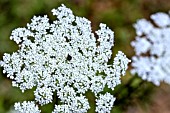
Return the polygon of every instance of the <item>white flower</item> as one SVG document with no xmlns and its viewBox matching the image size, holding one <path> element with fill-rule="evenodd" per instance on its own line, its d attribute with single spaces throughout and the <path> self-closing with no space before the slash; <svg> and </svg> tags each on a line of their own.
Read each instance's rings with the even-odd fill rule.
<svg viewBox="0 0 170 113">
<path fill-rule="evenodd" d="M 106 84 L 106 80 L 105 80 L 100 76 L 94 76 L 91 81 L 91 87 L 90 88 L 93 93 L 94 91 L 95 96 L 96 95 L 100 92 L 103 91 L 104 88 Z"/>
<path fill-rule="evenodd" d="M 115 99 L 110 93 L 107 93 L 103 95 L 101 93 L 98 98 L 97 100 L 96 98 L 96 110 L 95 111 L 99 113 L 110 113 L 110 111 L 113 106 Z"/>
<path fill-rule="evenodd" d="M 55 108 L 53 112 L 51 113 L 71 113 L 71 112 L 68 105 L 55 105 Z"/>
<path fill-rule="evenodd" d="M 137 35 L 136 40 L 131 43 L 132 46 L 134 47 L 136 54 L 137 55 L 132 58 L 133 62 L 132 63 L 133 68 L 131 72 L 134 74 L 136 73 L 143 79 L 152 82 L 156 85 L 159 85 L 161 81 L 165 81 L 166 83 L 170 83 L 170 64 L 169 66 L 170 60 L 170 56 L 169 58 L 170 52 L 170 45 L 169 47 L 170 39 L 170 15 L 165 13 L 157 13 L 150 16 L 153 21 L 157 26 L 152 25 L 149 21 L 142 19 L 138 21 L 137 22 L 134 26 L 135 26 Z M 139 29 L 139 26 L 145 26 L 145 28 L 143 27 Z"/>
<path fill-rule="evenodd" d="M 128 62 L 130 62 L 130 60 L 128 60 L 124 54 L 125 53 L 123 53 L 120 51 L 119 50 L 117 55 L 116 53 L 116 58 L 115 56 L 113 64 L 109 66 L 109 67 L 104 70 L 104 71 L 107 76 L 105 77 L 105 81 L 109 89 L 110 88 L 114 90 L 114 87 L 121 83 L 120 79 L 120 75 L 125 75 L 125 71 L 126 71 L 128 67 L 127 66 Z"/>
<path fill-rule="evenodd" d="M 37 87 L 37 88 L 34 92 L 36 102 L 37 100 L 41 105 L 48 104 L 50 102 L 52 102 L 53 98 L 52 99 L 53 93 L 51 87 L 47 88 L 49 87 L 41 87 L 43 88 Z"/>
<path fill-rule="evenodd" d="M 51 113 L 62 113 L 60 112 L 65 113 L 86 113 L 87 111 L 90 107 L 87 99 L 81 94 L 80 95 L 80 96 L 71 95 L 67 97 L 70 98 L 66 100 L 68 101 L 63 101 L 64 104 L 62 105 L 55 105 L 55 108 L 53 112 Z"/>
<path fill-rule="evenodd" d="M 136 37 L 136 41 L 134 43 L 134 41 L 130 44 L 134 47 L 136 54 L 137 55 L 141 55 L 139 54 L 145 53 L 151 48 L 149 47 L 153 45 L 151 45 L 151 42 L 150 42 L 145 38 Z"/>
<path fill-rule="evenodd" d="M 25 101 L 22 103 L 17 102 L 19 103 L 15 103 L 14 108 L 15 106 L 15 110 L 18 112 L 16 113 L 38 113 L 42 112 L 39 110 L 37 105 L 34 105 L 36 104 L 32 101 L 28 101 L 28 102 Z"/>
<path fill-rule="evenodd" d="M 152 18 L 154 22 L 160 27 L 165 27 L 170 25 L 170 16 L 165 13 L 160 12 L 152 15 L 151 16 L 151 20 Z"/>
<path fill-rule="evenodd" d="M 140 19 L 142 20 L 138 20 L 137 24 L 134 24 L 134 26 L 136 30 L 136 34 L 139 36 L 141 36 L 143 34 L 149 34 L 153 27 L 153 26 L 150 22 L 145 19 Z"/>
<path fill-rule="evenodd" d="M 10 55 L 5 53 L 2 61 L 0 61 L 0 65 L 4 68 L 4 73 L 7 73 L 7 77 L 12 78 L 12 85 L 19 88 L 23 91 L 30 89 L 35 88 L 34 94 L 35 100 L 38 104 L 43 105 L 53 102 L 53 96 L 57 96 L 61 101 L 61 105 L 56 105 L 53 113 L 61 112 L 76 113 L 85 113 L 90 107 L 88 101 L 84 95 L 86 91 L 90 90 L 95 93 L 96 96 L 102 92 L 105 86 L 108 85 L 108 87 L 114 89 L 115 85 L 120 84 L 120 79 L 121 75 L 124 75 L 129 61 L 126 57 L 122 52 L 118 52 L 115 58 L 113 63 L 108 64 L 108 60 L 111 58 L 112 52 L 111 48 L 113 47 L 114 39 L 114 35 L 113 31 L 108 28 L 105 24 L 100 24 L 100 29 L 94 33 L 98 35 L 97 39 L 91 29 L 91 22 L 85 18 L 74 16 L 71 10 L 63 5 L 56 9 L 52 10 L 53 14 L 58 18 L 50 24 L 49 20 L 46 14 L 44 17 L 38 16 L 39 17 L 34 16 L 30 23 L 24 28 L 20 28 L 13 30 L 10 39 L 14 40 L 19 46 L 19 50 Z M 55 91 L 58 95 L 53 95 Z M 109 109 L 107 107 L 106 110 L 110 110 L 110 106 Z"/>
</svg>

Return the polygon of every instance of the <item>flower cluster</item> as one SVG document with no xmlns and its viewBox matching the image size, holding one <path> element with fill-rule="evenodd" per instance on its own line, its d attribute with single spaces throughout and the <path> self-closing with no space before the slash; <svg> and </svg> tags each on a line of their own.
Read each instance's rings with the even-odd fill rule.
<svg viewBox="0 0 170 113">
<path fill-rule="evenodd" d="M 112 107 L 114 103 L 115 99 L 110 93 L 107 93 L 103 95 L 101 93 L 99 97 L 96 101 L 96 104 L 97 106 L 95 111 L 99 113 L 106 113 L 111 110 Z"/>
<path fill-rule="evenodd" d="M 39 110 L 37 105 L 34 105 L 36 104 L 32 101 L 27 101 L 29 102 L 24 101 L 21 105 L 21 103 L 15 103 L 14 108 L 15 106 L 15 110 L 16 110 L 20 113 L 39 113 L 42 111 Z"/>
<path fill-rule="evenodd" d="M 159 85 L 161 81 L 163 81 L 167 83 L 170 83 L 170 66 L 169 61 L 170 63 L 170 56 L 169 58 L 170 52 L 170 45 L 169 47 L 170 39 L 170 15 L 165 13 L 160 12 L 152 15 L 151 14 L 151 18 L 153 22 L 153 23 L 144 19 L 138 20 L 136 24 L 133 26 L 135 27 L 137 36 L 136 35 L 136 40 L 131 43 L 132 46 L 134 47 L 136 54 L 137 55 L 132 58 L 133 62 L 132 63 L 133 68 L 132 71 L 133 74 L 137 73 L 142 79 L 152 82 L 156 85 Z"/>
<path fill-rule="evenodd" d="M 28 23 L 26 28 L 18 28 L 12 31 L 10 39 L 15 41 L 19 46 L 19 50 L 13 54 L 9 54 L 5 53 L 3 57 L 3 61 L 0 62 L 0 65 L 4 68 L 3 73 L 7 73 L 7 77 L 12 78 L 12 85 L 20 88 L 24 92 L 25 90 L 35 88 L 34 94 L 35 98 L 35 102 L 40 105 L 44 105 L 53 102 L 53 97 L 56 96 L 60 99 L 60 104 L 55 106 L 53 113 L 57 113 L 61 112 L 68 113 L 85 113 L 90 107 L 87 99 L 84 95 L 86 91 L 91 91 L 95 94 L 97 106 L 96 111 L 100 113 L 107 112 L 110 110 L 113 105 L 115 99 L 112 95 L 108 93 L 104 95 L 100 94 L 106 86 L 109 88 L 113 89 L 116 85 L 120 84 L 120 79 L 121 75 L 124 75 L 129 61 L 123 53 L 119 51 L 115 58 L 113 62 L 108 64 L 108 60 L 111 58 L 112 52 L 112 48 L 114 40 L 114 33 L 104 24 L 100 24 L 100 29 L 95 32 L 98 37 L 95 37 L 94 33 L 92 33 L 90 21 L 85 18 L 74 16 L 71 10 L 63 5 L 54 10 L 53 8 L 52 13 L 58 18 L 51 23 L 46 15 L 42 17 L 38 16 L 39 17 L 34 16 L 29 25 Z M 39 113 L 40 111 L 37 107 L 33 102 L 23 102 L 22 104 L 18 103 L 15 104 L 15 109 L 22 113 Z M 58 93 L 55 96 L 54 92 Z"/>
</svg>

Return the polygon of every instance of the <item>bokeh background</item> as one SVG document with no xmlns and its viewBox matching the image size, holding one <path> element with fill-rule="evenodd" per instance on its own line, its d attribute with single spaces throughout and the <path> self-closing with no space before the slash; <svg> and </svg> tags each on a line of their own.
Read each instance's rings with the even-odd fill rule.
<svg viewBox="0 0 170 113">
<path fill-rule="evenodd" d="M 29 23 L 32 17 L 35 15 L 37 16 L 48 15 L 51 20 L 56 18 L 52 16 L 51 9 L 56 8 L 62 4 L 64 4 L 68 7 L 73 11 L 75 15 L 79 16 L 84 17 L 92 21 L 92 27 L 93 31 L 97 30 L 99 23 L 104 23 L 112 29 L 115 33 L 115 45 L 113 49 L 113 58 L 119 49 L 126 54 L 128 58 L 131 58 L 134 54 L 133 48 L 130 46 L 130 42 L 135 39 L 135 31 L 132 25 L 139 19 L 144 18 L 148 19 L 151 14 L 158 12 L 165 12 L 167 13 L 170 9 L 170 0 L 0 0 L 0 61 L 4 53 L 11 53 L 17 51 L 18 47 L 15 43 L 9 39 L 12 30 L 19 27 L 25 27 L 27 23 Z M 136 76 L 132 76 L 129 71 L 131 67 L 130 66 L 126 75 L 122 79 L 122 84 L 116 87 L 114 91 L 107 89 L 104 90 L 109 92 L 114 95 L 115 95 L 117 99 L 111 112 L 114 113 L 170 113 L 170 85 L 162 83 L 161 86 L 157 87 L 152 84 L 142 80 Z M 32 89 L 23 93 L 17 88 L 11 87 L 11 82 L 2 72 L 2 68 L 0 68 L 0 113 L 9 113 L 9 110 L 12 109 L 14 103 L 19 101 L 30 100 L 34 98 Z M 86 96 L 88 97 L 90 103 L 91 109 L 87 112 L 94 113 L 95 106 L 94 97 L 93 93 L 87 92 Z M 50 113 L 54 107 L 54 103 L 52 103 L 43 107 L 42 108 L 42 113 Z"/>
</svg>

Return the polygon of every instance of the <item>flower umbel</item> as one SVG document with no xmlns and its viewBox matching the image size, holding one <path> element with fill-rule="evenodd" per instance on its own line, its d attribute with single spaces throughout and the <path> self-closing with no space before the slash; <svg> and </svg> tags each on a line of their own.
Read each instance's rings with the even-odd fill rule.
<svg viewBox="0 0 170 113">
<path fill-rule="evenodd" d="M 23 103 L 15 103 L 14 107 L 16 108 L 14 109 L 18 111 L 18 113 L 39 113 L 42 111 L 39 110 L 37 105 L 34 105 L 36 104 L 32 101 L 27 101 L 29 102 L 24 101 Z"/>
<path fill-rule="evenodd" d="M 170 45 L 169 47 L 170 39 L 170 15 L 165 13 L 159 12 L 161 13 L 158 13 L 151 15 L 151 19 L 153 20 L 154 24 L 153 24 L 145 19 L 138 20 L 136 24 L 134 26 L 136 30 L 137 36 L 136 35 L 136 40 L 131 43 L 135 50 L 136 54 L 137 55 L 132 58 L 133 62 L 132 63 L 133 68 L 131 72 L 134 74 L 135 73 L 137 73 L 142 79 L 153 82 L 155 85 L 159 85 L 161 81 L 163 81 L 167 83 L 170 83 L 170 56 L 169 58 L 170 52 Z"/>
<path fill-rule="evenodd" d="M 35 100 L 38 104 L 43 105 L 47 104 L 53 101 L 54 92 L 57 92 L 57 97 L 61 100 L 60 105 L 56 105 L 52 113 L 64 112 L 65 113 L 85 113 L 90 107 L 87 99 L 84 95 L 86 91 L 90 90 L 94 93 L 97 98 L 96 102 L 99 103 L 101 100 L 105 106 L 98 106 L 96 112 L 109 112 L 113 104 L 115 99 L 112 95 L 108 93 L 105 95 L 99 95 L 106 85 L 113 90 L 116 85 L 120 84 L 120 76 L 125 74 L 126 68 L 129 61 L 123 53 L 119 51 L 115 58 L 113 63 L 108 65 L 108 61 L 110 58 L 112 53 L 111 49 L 113 45 L 114 39 L 114 33 L 104 24 L 100 24 L 100 29 L 94 33 L 99 37 L 94 37 L 94 34 L 91 29 L 91 22 L 85 18 L 74 16 L 71 10 L 63 5 L 56 9 L 52 10 L 53 14 L 58 18 L 50 24 L 49 20 L 46 15 L 42 17 L 38 16 L 39 17 L 34 16 L 30 23 L 24 28 L 18 28 L 12 31 L 10 39 L 14 40 L 19 46 L 19 50 L 13 54 L 9 54 L 5 53 L 3 57 L 3 61 L 0 62 L 0 65 L 4 68 L 3 72 L 6 73 L 8 78 L 12 79 L 12 85 L 20 88 L 23 92 L 28 89 L 37 88 L 34 92 Z M 15 109 L 21 112 L 23 108 L 26 110 L 30 106 L 29 101 L 25 107 L 26 102 L 23 102 L 22 107 L 20 107 L 20 104 L 15 104 Z M 36 113 L 41 111 L 32 111 L 32 113 Z"/>
</svg>

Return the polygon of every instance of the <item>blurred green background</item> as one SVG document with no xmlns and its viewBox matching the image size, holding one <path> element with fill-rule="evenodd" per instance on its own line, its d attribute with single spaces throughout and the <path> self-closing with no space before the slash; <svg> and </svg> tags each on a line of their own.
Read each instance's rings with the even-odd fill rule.
<svg viewBox="0 0 170 113">
<path fill-rule="evenodd" d="M 99 23 L 104 23 L 112 29 L 115 33 L 115 45 L 113 49 L 113 57 L 119 49 L 126 54 L 128 58 L 131 58 L 134 54 L 133 48 L 130 46 L 130 42 L 135 39 L 135 31 L 133 25 L 137 20 L 141 18 L 145 18 L 149 19 L 149 15 L 158 12 L 168 12 L 170 9 L 170 0 L 0 0 L 0 58 L 1 60 L 4 53 L 12 53 L 18 49 L 17 45 L 12 41 L 9 38 L 12 30 L 19 27 L 25 27 L 27 23 L 29 23 L 31 19 L 34 15 L 48 15 L 50 19 L 54 19 L 51 13 L 51 10 L 58 7 L 63 3 L 73 11 L 75 15 L 79 16 L 84 17 L 92 21 L 92 27 L 93 31 L 97 30 Z M 170 88 L 167 84 L 163 84 L 159 87 L 155 87 L 153 84 L 142 81 L 139 77 L 131 75 L 128 69 L 126 76 L 122 78 L 122 84 L 117 87 L 114 92 L 110 91 L 109 89 L 105 89 L 105 91 L 108 91 L 116 96 L 117 99 L 114 105 L 112 112 L 115 113 L 170 113 Z M 2 74 L 2 68 L 0 68 L 0 113 L 5 113 L 12 109 L 13 104 L 18 101 L 29 100 L 34 98 L 33 94 L 31 90 L 29 90 L 23 93 L 17 88 L 12 88 L 10 80 L 6 78 L 6 75 Z M 89 91 L 86 95 L 89 99 L 90 104 L 92 108 L 89 111 L 89 113 L 94 113 L 94 96 Z M 50 113 L 54 106 L 53 103 L 42 107 L 42 113 Z"/>
</svg>

